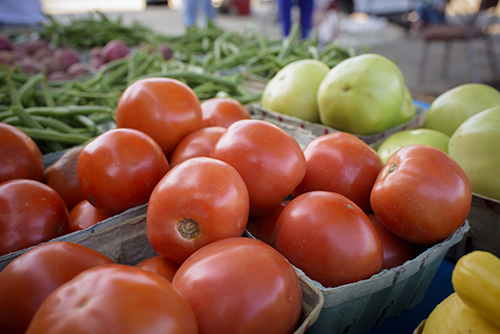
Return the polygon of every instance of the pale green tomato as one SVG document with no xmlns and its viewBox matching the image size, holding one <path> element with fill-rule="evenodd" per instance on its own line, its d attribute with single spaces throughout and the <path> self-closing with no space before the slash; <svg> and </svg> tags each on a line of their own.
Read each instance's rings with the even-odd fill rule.
<svg viewBox="0 0 500 334">
<path fill-rule="evenodd" d="M 311 122 L 316 123 L 320 122 L 316 97 L 318 88 L 323 79 L 330 69 L 326 64 L 318 60 L 310 59 L 305 59 L 290 63 L 279 71 L 267 84 L 263 92 L 261 103 L 264 108 L 273 111 L 283 114 L 293 116 Z"/>
<path fill-rule="evenodd" d="M 373 135 L 384 131 L 396 125 L 396 120 L 404 98 L 405 84 L 403 76 L 399 68 L 394 62 L 383 56 L 374 54 L 364 54 L 346 59 L 331 69 L 323 80 L 318 91 L 318 103 L 321 122 L 326 125 L 335 129 L 359 135 Z"/>
<path fill-rule="evenodd" d="M 451 137 L 454 132 L 465 120 L 482 111 L 496 106 L 500 106 L 500 91 L 486 84 L 470 83 L 458 86 L 447 91 L 437 97 L 432 103 L 425 116 L 424 127 L 442 132 Z"/>
<path fill-rule="evenodd" d="M 448 150 L 450 156 L 462 167 L 470 181 L 473 193 L 500 200 L 500 106 L 483 111 L 471 117 L 462 123 L 450 138 Z"/>
<path fill-rule="evenodd" d="M 395 122 L 395 126 L 398 125 L 405 123 L 414 118 L 416 114 L 416 110 L 411 93 L 407 87 L 405 85 L 405 91 L 402 105 Z"/>
<path fill-rule="evenodd" d="M 394 133 L 382 142 L 377 151 L 382 160 L 385 164 L 391 155 L 404 146 L 415 145 L 419 144 L 432 146 L 446 153 L 448 152 L 448 145 L 450 137 L 437 131 L 429 129 L 415 129 L 411 130 L 406 130 Z"/>
</svg>

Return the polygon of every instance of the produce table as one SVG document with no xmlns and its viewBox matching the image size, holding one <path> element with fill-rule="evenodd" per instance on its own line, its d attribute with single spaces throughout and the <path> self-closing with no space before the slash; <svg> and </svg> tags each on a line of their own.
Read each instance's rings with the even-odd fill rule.
<svg viewBox="0 0 500 334">
<path fill-rule="evenodd" d="M 392 333 L 411 334 L 417 328 L 421 321 L 427 318 L 434 308 L 454 291 L 451 281 L 452 272 L 455 266 L 455 262 L 450 259 L 445 258 L 440 266 L 425 295 L 421 303 L 414 308 L 404 312 L 398 317 L 385 319 L 380 327 L 369 332 L 369 334 L 381 334 Z"/>
</svg>

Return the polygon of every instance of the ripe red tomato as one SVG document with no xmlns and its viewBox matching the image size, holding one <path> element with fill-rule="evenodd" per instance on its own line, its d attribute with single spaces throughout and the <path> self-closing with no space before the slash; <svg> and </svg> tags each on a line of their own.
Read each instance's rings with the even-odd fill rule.
<svg viewBox="0 0 500 334">
<path fill-rule="evenodd" d="M 352 201 L 340 194 L 326 191 L 311 191 L 294 198 L 283 210 L 276 223 L 275 238 L 275 248 L 282 254 L 294 265 L 303 270 L 308 277 L 320 283 L 326 287 L 333 287 L 366 279 L 379 272 L 382 268 L 383 254 L 382 245 L 375 229 L 366 214 Z"/>
<path fill-rule="evenodd" d="M 246 228 L 254 237 L 274 247 L 274 234 L 276 222 L 279 216 L 283 210 L 286 205 L 291 201 L 289 200 L 284 200 L 277 205 L 268 213 L 264 215 L 260 216 L 253 217 L 249 217 Z"/>
<path fill-rule="evenodd" d="M 432 244 L 442 241 L 459 228 L 465 221 L 470 211 L 472 196 L 470 183 L 464 171 L 454 160 L 445 153 L 433 147 L 424 145 L 412 145 L 401 148 L 391 156 L 377 178 L 371 194 L 371 205 L 374 213 L 383 225 L 393 233 L 404 239 L 417 244 Z"/>
<path fill-rule="evenodd" d="M 74 147 L 62 154 L 62 156 L 57 161 L 45 169 L 43 182 L 57 191 L 66 203 L 68 210 L 70 210 L 78 203 L 85 199 L 85 197 L 81 190 L 78 178 L 77 167 L 79 154 L 84 147 Z"/>
<path fill-rule="evenodd" d="M 236 121 L 243 119 L 250 119 L 250 114 L 243 104 L 232 98 L 226 98 L 216 97 L 207 100 L 201 103 L 203 125 L 204 127 L 219 126 L 226 128 Z"/>
<path fill-rule="evenodd" d="M 135 266 L 144 270 L 150 271 L 157 274 L 166 279 L 170 282 L 172 282 L 174 276 L 179 267 L 179 265 L 171 261 L 170 261 L 159 255 L 157 255 L 150 258 L 143 260 Z"/>
<path fill-rule="evenodd" d="M 175 275 L 172 284 L 187 300 L 194 312 L 198 321 L 199 332 L 205 334 L 215 334 L 238 333 L 242 334 L 267 333 L 293 333 L 296 329 L 302 309 L 302 291 L 298 277 L 292 266 L 274 249 L 261 241 L 242 237 L 235 237 L 217 241 L 207 245 L 197 251 L 182 264 Z"/>
<path fill-rule="evenodd" d="M 243 235 L 248 218 L 249 206 L 248 191 L 244 181 L 235 169 L 223 161 L 205 157 L 198 157 L 189 159 L 172 168 L 158 184 L 154 190 L 149 201 L 146 220 L 146 227 L 147 237 L 151 245 L 158 254 L 173 262 L 180 264 L 195 251 L 208 243 L 225 238 Z"/>
<path fill-rule="evenodd" d="M 418 254 L 417 245 L 400 238 L 385 228 L 380 222 L 374 214 L 369 213 L 367 215 L 377 231 L 382 245 L 384 257 L 382 269 L 390 269 L 403 264 L 407 261 L 414 259 Z"/>
<path fill-rule="evenodd" d="M 60 286 L 88 268 L 101 265 L 115 263 L 109 257 L 93 249 L 75 243 L 60 241 L 42 244 L 22 254 L 7 265 L 0 273 L 0 332 L 5 334 L 24 333 L 37 309 L 48 296 Z"/>
<path fill-rule="evenodd" d="M 294 138 L 282 129 L 275 125 L 264 120 L 239 120 L 229 126 L 214 147 L 210 157 L 227 162 L 237 170 L 247 185 L 250 197 L 250 216 L 256 216 L 263 215 L 269 212 L 290 194 L 302 180 L 306 171 L 306 161 L 302 150 Z"/>
<path fill-rule="evenodd" d="M 216 143 L 224 132 L 225 132 L 226 128 L 217 126 L 209 127 L 202 128 L 191 133 L 182 139 L 173 152 L 169 161 L 171 168 L 183 161 L 193 157 L 210 157 L 211 152 Z"/>
<path fill-rule="evenodd" d="M 78 164 L 78 177 L 82 191 L 88 201 L 101 212 L 110 215 L 118 214 L 128 209 L 148 202 L 151 193 L 158 182 L 166 173 L 169 169 L 169 164 L 159 145 L 148 135 L 137 130 L 131 129 L 112 129 L 102 134 L 86 145 L 80 153 Z"/>
<path fill-rule="evenodd" d="M 69 231 L 74 232 L 79 230 L 83 230 L 98 223 L 99 222 L 111 217 L 113 215 L 106 214 L 102 212 L 97 209 L 85 199 L 79 203 L 69 212 L 70 218 Z"/>
<path fill-rule="evenodd" d="M 45 300 L 35 314 L 26 334 L 65 334 L 69 333 L 94 334 L 114 333 L 127 334 L 141 333 L 146 334 L 168 333 L 191 334 L 198 334 L 195 315 L 183 297 L 173 288 L 171 283 L 155 274 L 132 266 L 117 264 L 111 264 L 88 269 L 60 287 Z"/>
<path fill-rule="evenodd" d="M 41 181 L 43 177 L 44 163 L 42 154 L 36 143 L 27 135 L 13 126 L 0 122 L 0 155 L 1 159 L 0 168 L 0 183 L 14 179 L 31 179 Z"/>
<path fill-rule="evenodd" d="M 119 99 L 116 110 L 116 124 L 118 128 L 130 128 L 139 130 L 151 136 L 160 146 L 168 158 L 181 139 L 190 133 L 202 127 L 202 113 L 199 99 L 192 89 L 187 85 L 176 79 L 164 78 L 149 78 L 136 81 L 126 88 Z"/>
<path fill-rule="evenodd" d="M 30 247 L 68 233 L 69 229 L 69 213 L 63 200 L 59 194 L 53 189 L 39 181 L 23 179 L 11 180 L 0 184 L 0 256 L 16 251 Z"/>
<path fill-rule="evenodd" d="M 329 191 L 339 193 L 350 199 L 366 212 L 370 212 L 370 195 L 373 184 L 384 164 L 375 150 L 356 136 L 345 132 L 335 132 L 315 138 L 305 147 L 304 152 L 307 163 L 307 171 L 302 181 L 293 192 L 294 197 L 309 191 L 318 190 Z"/>
</svg>

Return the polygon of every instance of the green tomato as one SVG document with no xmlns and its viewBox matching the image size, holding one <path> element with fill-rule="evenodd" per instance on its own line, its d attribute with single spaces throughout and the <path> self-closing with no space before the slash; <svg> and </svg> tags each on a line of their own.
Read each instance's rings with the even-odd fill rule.
<svg viewBox="0 0 500 334">
<path fill-rule="evenodd" d="M 482 111 L 500 105 L 500 92 L 487 84 L 469 83 L 458 86 L 447 91 L 437 97 L 432 103 L 425 116 L 424 127 L 442 132 L 451 137 L 454 132 L 465 120 Z"/>
<path fill-rule="evenodd" d="M 326 64 L 318 60 L 310 59 L 305 59 L 290 63 L 279 71 L 267 84 L 263 92 L 261 103 L 264 108 L 273 111 L 283 114 L 293 116 L 314 123 L 319 123 L 320 121 L 317 102 L 316 98 L 318 87 L 330 69 Z"/>
<path fill-rule="evenodd" d="M 405 91 L 402 105 L 395 122 L 395 125 L 399 125 L 407 122 L 413 118 L 414 118 L 416 114 L 416 110 L 411 93 L 407 87 L 405 85 Z"/>
<path fill-rule="evenodd" d="M 450 156 L 462 167 L 470 181 L 473 193 L 500 200 L 500 106 L 483 111 L 471 117 L 462 123 L 450 138 L 448 150 Z"/>
<path fill-rule="evenodd" d="M 403 76 L 399 68 L 394 62 L 383 56 L 374 54 L 364 54 L 346 59 L 330 70 L 320 85 L 317 96 L 320 118 L 323 124 L 338 130 L 360 135 L 373 135 L 384 131 L 396 125 L 396 120 L 404 99 L 405 85 Z"/>
<path fill-rule="evenodd" d="M 429 129 L 415 129 L 411 130 L 406 130 L 394 133 L 382 142 L 377 151 L 383 162 L 386 163 L 390 156 L 404 146 L 415 145 L 419 144 L 422 145 L 429 145 L 441 150 L 446 153 L 448 152 L 448 145 L 450 137 L 437 131 Z"/>
</svg>

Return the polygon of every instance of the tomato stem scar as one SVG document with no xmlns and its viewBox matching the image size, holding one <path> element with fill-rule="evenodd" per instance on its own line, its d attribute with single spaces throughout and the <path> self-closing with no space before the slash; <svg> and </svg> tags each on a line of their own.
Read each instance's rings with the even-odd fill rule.
<svg viewBox="0 0 500 334">
<path fill-rule="evenodd" d="M 386 171 L 384 177 L 388 176 L 391 173 L 397 170 L 398 164 L 395 162 L 393 162 Z"/>
<path fill-rule="evenodd" d="M 201 228 L 199 223 L 195 220 L 191 218 L 181 218 L 176 224 L 176 228 L 179 233 L 184 239 L 189 240 L 195 239 L 197 237 L 201 234 Z"/>
</svg>

